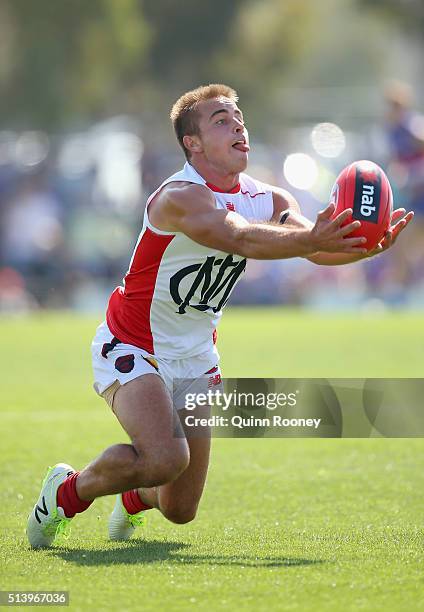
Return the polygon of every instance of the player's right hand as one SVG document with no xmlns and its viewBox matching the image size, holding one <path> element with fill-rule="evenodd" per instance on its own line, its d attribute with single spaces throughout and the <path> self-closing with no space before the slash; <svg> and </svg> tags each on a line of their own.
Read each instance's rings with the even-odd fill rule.
<svg viewBox="0 0 424 612">
<path fill-rule="evenodd" d="M 343 225 L 352 214 L 352 209 L 346 209 L 334 218 L 332 216 L 335 210 L 335 204 L 331 202 L 328 207 L 318 213 L 315 224 L 310 232 L 310 237 L 315 251 L 328 252 L 364 254 L 368 252 L 364 247 L 360 247 L 366 242 L 366 237 L 348 237 L 349 234 L 360 227 L 360 221 L 353 221 L 345 225 Z"/>
</svg>

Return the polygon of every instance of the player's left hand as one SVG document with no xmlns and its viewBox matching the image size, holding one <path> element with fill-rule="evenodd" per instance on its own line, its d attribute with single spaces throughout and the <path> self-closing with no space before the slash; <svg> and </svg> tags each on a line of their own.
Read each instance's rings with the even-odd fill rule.
<svg viewBox="0 0 424 612">
<path fill-rule="evenodd" d="M 372 257 L 385 251 L 391 247 L 395 242 L 400 233 L 407 226 L 414 216 L 414 212 L 412 210 L 405 215 L 406 211 L 404 208 L 400 208 L 393 211 L 391 218 L 391 224 L 384 237 L 376 247 L 365 256 L 368 257 Z"/>
</svg>

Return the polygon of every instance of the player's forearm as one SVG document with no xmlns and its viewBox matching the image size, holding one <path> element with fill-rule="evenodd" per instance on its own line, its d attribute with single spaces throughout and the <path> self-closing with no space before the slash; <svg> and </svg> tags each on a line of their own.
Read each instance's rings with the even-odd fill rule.
<svg viewBox="0 0 424 612">
<path fill-rule="evenodd" d="M 302 228 L 284 228 L 280 226 L 276 226 L 263 224 L 254 224 L 243 228 L 239 231 L 239 235 L 238 239 L 240 247 L 240 253 L 248 258 L 257 259 L 282 259 L 294 257 L 306 257 L 313 254 L 315 250 L 310 229 Z"/>
<path fill-rule="evenodd" d="M 348 253 L 333 253 L 319 252 L 305 257 L 310 261 L 318 265 L 332 266 L 339 265 L 344 265 L 354 263 L 361 260 L 366 259 L 366 255 L 359 255 Z"/>
</svg>

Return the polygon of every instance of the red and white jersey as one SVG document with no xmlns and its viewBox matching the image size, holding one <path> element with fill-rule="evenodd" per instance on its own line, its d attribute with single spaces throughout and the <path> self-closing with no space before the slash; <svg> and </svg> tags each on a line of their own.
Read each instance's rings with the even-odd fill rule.
<svg viewBox="0 0 424 612">
<path fill-rule="evenodd" d="M 273 201 L 271 188 L 245 174 L 240 174 L 240 183 L 228 193 L 222 192 L 205 181 L 190 164 L 186 163 L 183 169 L 165 180 L 147 201 L 143 226 L 132 256 L 129 269 L 124 278 L 124 286 L 116 288 L 110 297 L 106 318 L 110 331 L 122 342 L 134 345 L 152 354 L 168 359 L 181 359 L 211 352 L 216 360 L 218 356 L 215 345 L 215 331 L 225 305 L 235 285 L 245 271 L 246 261 L 242 256 L 233 255 L 198 244 L 181 232 L 165 232 L 154 227 L 149 220 L 149 203 L 166 184 L 178 181 L 190 182 L 207 186 L 214 192 L 217 208 L 234 211 L 250 221 L 269 221 L 273 214 Z"/>
</svg>

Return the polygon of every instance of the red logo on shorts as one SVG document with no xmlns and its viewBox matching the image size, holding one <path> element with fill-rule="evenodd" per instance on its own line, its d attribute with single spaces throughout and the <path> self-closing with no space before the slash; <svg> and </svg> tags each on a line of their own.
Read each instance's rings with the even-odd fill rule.
<svg viewBox="0 0 424 612">
<path fill-rule="evenodd" d="M 227 210 L 234 212 L 235 212 L 235 205 L 233 203 L 229 202 L 227 202 L 226 205 Z"/>
<path fill-rule="evenodd" d="M 221 384 L 222 381 L 221 374 L 217 374 L 217 375 L 210 377 L 208 383 L 208 388 Z"/>
<path fill-rule="evenodd" d="M 128 355 L 122 356 L 116 359 L 115 364 L 115 368 L 122 373 L 127 373 L 131 372 L 134 367 L 134 358 L 135 360 L 134 354 L 132 354 Z"/>
</svg>

